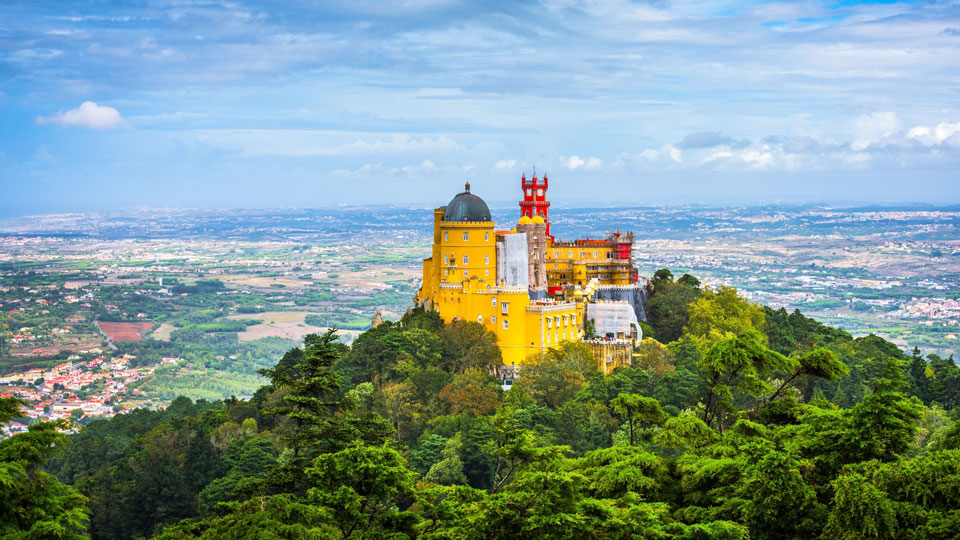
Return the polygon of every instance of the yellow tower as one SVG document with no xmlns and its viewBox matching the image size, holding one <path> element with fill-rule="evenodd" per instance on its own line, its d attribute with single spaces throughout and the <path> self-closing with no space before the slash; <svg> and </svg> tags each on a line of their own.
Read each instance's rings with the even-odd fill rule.
<svg viewBox="0 0 960 540">
<path fill-rule="evenodd" d="M 496 272 L 494 223 L 491 219 L 488 207 L 482 199 L 470 193 L 470 184 L 466 183 L 464 191 L 453 198 L 449 204 L 434 211 L 434 236 L 432 256 L 423 261 L 423 286 L 417 297 L 418 303 L 437 298 L 442 284 L 458 284 L 473 277 L 495 284 Z"/>
<path fill-rule="evenodd" d="M 431 257 L 423 260 L 423 285 L 417 295 L 418 304 L 437 311 L 447 323 L 457 319 L 477 322 L 496 334 L 505 366 L 520 365 L 534 361 L 540 353 L 563 342 L 582 339 L 582 307 L 573 302 L 556 301 L 537 294 L 531 288 L 542 289 L 546 281 L 544 271 L 534 272 L 535 268 L 542 268 L 545 225 L 541 217 L 521 217 L 516 231 L 495 233 L 488 207 L 482 199 L 472 194 L 468 183 L 464 192 L 457 195 L 449 204 L 434 211 L 434 239 Z M 502 241 L 510 236 L 509 245 L 521 248 L 503 251 L 502 266 L 497 264 L 498 234 L 501 238 L 501 248 L 507 247 Z M 508 268 L 512 270 L 509 278 L 504 272 Z M 522 235 L 522 239 L 516 242 L 517 235 Z M 531 243 L 535 237 L 538 245 Z"/>
</svg>

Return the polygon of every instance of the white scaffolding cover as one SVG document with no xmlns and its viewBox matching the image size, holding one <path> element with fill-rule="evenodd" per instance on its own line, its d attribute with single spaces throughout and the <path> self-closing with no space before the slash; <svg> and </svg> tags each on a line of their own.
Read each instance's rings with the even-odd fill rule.
<svg viewBox="0 0 960 540">
<path fill-rule="evenodd" d="M 620 301 L 601 301 L 587 304 L 587 319 L 594 319 L 595 332 L 598 336 L 603 337 L 610 333 L 617 337 L 621 333 L 625 336 L 629 336 L 632 330 L 632 326 L 638 322 L 634 309 L 629 303 Z"/>
<path fill-rule="evenodd" d="M 508 286 L 529 287 L 529 271 L 527 233 L 504 234 L 504 241 L 497 244 L 497 281 Z"/>
</svg>

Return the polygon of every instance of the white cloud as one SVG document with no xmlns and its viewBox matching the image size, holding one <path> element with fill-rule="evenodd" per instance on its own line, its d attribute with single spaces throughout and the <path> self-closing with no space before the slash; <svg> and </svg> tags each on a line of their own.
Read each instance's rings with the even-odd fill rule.
<svg viewBox="0 0 960 540">
<path fill-rule="evenodd" d="M 500 170 L 507 171 L 515 169 L 517 164 L 517 160 L 513 159 L 497 161 L 494 167 L 495 170 Z"/>
<path fill-rule="evenodd" d="M 942 143 L 946 141 L 960 146 L 960 137 L 955 136 L 960 132 L 960 122 L 941 122 L 936 126 L 932 127 L 922 126 L 918 126 L 910 129 L 907 134 L 907 138 L 918 142 L 926 146 L 930 146 Z"/>
<path fill-rule="evenodd" d="M 565 166 L 571 170 L 575 170 L 583 165 L 584 165 L 584 160 L 579 157 L 575 155 L 570 157 L 566 162 Z"/>
<path fill-rule="evenodd" d="M 590 157 L 586 159 L 585 168 L 588 170 L 598 170 L 602 168 L 604 164 L 602 160 L 596 157 Z"/>
<path fill-rule="evenodd" d="M 858 150 L 864 149 L 871 144 L 879 141 L 893 134 L 899 130 L 900 124 L 899 120 L 894 112 L 875 112 L 868 115 L 862 115 L 854 121 L 853 131 L 855 139 L 852 145 L 853 149 Z"/>
<path fill-rule="evenodd" d="M 201 140 L 232 149 L 240 148 L 239 154 L 247 157 L 256 156 L 286 156 L 293 157 L 316 156 L 381 156 L 387 154 L 404 154 L 419 153 L 433 156 L 461 150 L 465 147 L 451 137 L 444 135 L 415 137 L 404 133 L 382 134 L 362 134 L 350 132 L 311 130 L 255 129 L 206 129 L 195 131 Z"/>
<path fill-rule="evenodd" d="M 604 166 L 604 162 L 599 158 L 591 156 L 592 157 L 582 158 L 576 155 L 574 155 L 567 158 L 562 158 L 562 165 L 570 170 L 576 170 L 582 167 L 586 170 L 596 171 L 600 169 Z"/>
<path fill-rule="evenodd" d="M 43 125 L 77 126 L 93 129 L 106 129 L 129 128 L 130 126 L 123 118 L 117 110 L 108 106 L 101 106 L 91 101 L 85 101 L 77 108 L 46 117 L 41 116 L 36 119 L 37 123 Z"/>
<path fill-rule="evenodd" d="M 378 176 L 400 176 L 410 178 L 419 178 L 430 175 L 435 176 L 468 175 L 476 168 L 470 164 L 459 166 L 438 166 L 430 160 L 424 160 L 420 163 L 415 165 L 408 165 L 396 167 L 389 167 L 379 163 L 366 163 L 356 169 L 339 168 L 330 172 L 330 177 L 353 177 L 364 178 Z"/>
</svg>

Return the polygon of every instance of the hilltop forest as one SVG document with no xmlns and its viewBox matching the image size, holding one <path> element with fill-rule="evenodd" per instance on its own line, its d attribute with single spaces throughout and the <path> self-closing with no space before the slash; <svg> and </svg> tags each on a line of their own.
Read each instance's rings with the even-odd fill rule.
<svg viewBox="0 0 960 540">
<path fill-rule="evenodd" d="M 71 436 L 58 431 L 65 422 L 36 423 L 27 432 L 0 442 L 0 537 L 22 539 L 349 539 L 614 538 L 683 539 L 952 539 L 960 537 L 960 370 L 950 358 L 903 351 L 877 336 L 855 338 L 801 315 L 751 304 L 731 288 L 704 289 L 696 278 L 661 270 L 654 275 L 643 341 L 636 348 L 633 365 L 604 376 L 583 344 L 569 343 L 546 354 L 505 392 L 492 374 L 501 359 L 495 336 L 473 321 L 444 324 L 434 313 L 418 310 L 364 332 L 349 347 L 337 342 L 335 332 L 310 336 L 261 373 L 268 381 L 251 399 L 210 402 L 179 398 L 163 411 L 140 410 L 92 423 Z M 17 417 L 19 402 L 0 400 L 0 422 Z"/>
</svg>

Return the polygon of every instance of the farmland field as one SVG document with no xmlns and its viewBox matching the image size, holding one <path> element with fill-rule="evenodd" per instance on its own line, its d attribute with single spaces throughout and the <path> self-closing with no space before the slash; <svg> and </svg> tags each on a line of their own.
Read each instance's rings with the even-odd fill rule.
<svg viewBox="0 0 960 540">
<path fill-rule="evenodd" d="M 116 322 L 98 321 L 96 323 L 109 338 L 114 341 L 142 341 L 144 333 L 150 329 L 154 324 L 150 322 Z"/>
<path fill-rule="evenodd" d="M 311 333 L 323 333 L 329 328 L 310 325 L 305 322 L 305 317 L 311 314 L 307 312 L 285 311 L 276 311 L 255 314 L 235 315 L 226 318 L 235 320 L 250 319 L 262 320 L 261 323 L 249 326 L 242 332 L 238 334 L 238 338 L 241 342 L 255 340 L 268 337 L 277 337 L 289 339 L 300 342 L 304 336 Z M 361 332 L 342 329 L 339 333 L 351 339 Z"/>
</svg>

